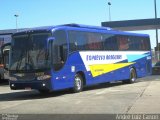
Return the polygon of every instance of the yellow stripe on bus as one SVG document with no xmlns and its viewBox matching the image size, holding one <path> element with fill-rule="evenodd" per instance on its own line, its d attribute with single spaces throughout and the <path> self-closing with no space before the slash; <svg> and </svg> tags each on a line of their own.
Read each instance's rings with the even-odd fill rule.
<svg viewBox="0 0 160 120">
<path fill-rule="evenodd" d="M 135 63 L 118 63 L 116 64 L 106 64 L 92 65 L 89 66 L 93 77 L 100 76 L 98 75 L 106 74 L 106 73 L 114 71 L 119 69 L 122 68 L 126 67 Z"/>
</svg>

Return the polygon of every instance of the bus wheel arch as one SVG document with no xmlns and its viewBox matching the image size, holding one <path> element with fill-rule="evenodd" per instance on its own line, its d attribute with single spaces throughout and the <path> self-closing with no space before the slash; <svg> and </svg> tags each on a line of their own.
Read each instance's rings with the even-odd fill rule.
<svg viewBox="0 0 160 120">
<path fill-rule="evenodd" d="M 75 93 L 81 92 L 83 90 L 83 86 L 86 85 L 86 81 L 84 73 L 81 71 L 80 71 L 76 73 L 74 81 L 74 85 L 73 89 Z"/>
</svg>

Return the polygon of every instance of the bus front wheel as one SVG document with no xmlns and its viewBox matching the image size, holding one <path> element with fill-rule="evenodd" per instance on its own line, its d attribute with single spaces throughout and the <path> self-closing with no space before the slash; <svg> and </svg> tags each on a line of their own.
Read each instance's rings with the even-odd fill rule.
<svg viewBox="0 0 160 120">
<path fill-rule="evenodd" d="M 80 74 L 76 74 L 74 81 L 74 88 L 73 89 L 75 93 L 81 92 L 83 89 L 83 78 Z"/>
</svg>

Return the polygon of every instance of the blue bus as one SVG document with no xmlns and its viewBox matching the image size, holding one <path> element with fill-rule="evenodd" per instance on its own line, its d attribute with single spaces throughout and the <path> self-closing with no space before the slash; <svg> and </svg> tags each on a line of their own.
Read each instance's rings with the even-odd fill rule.
<svg viewBox="0 0 160 120">
<path fill-rule="evenodd" d="M 84 86 L 87 86 L 102 83 L 114 81 L 122 81 L 125 83 L 134 83 L 137 79 L 151 74 L 151 65 L 152 67 L 151 58 L 151 51 L 150 40 L 149 35 L 145 34 L 140 34 L 118 31 L 109 28 L 103 27 L 90 26 L 75 24 L 67 24 L 65 25 L 53 26 L 36 28 L 13 34 L 11 43 L 10 56 L 9 68 L 10 82 L 10 88 L 14 90 L 21 89 L 35 89 L 41 92 L 46 92 L 70 88 L 73 88 L 74 92 L 78 92 L 82 91 Z"/>
</svg>

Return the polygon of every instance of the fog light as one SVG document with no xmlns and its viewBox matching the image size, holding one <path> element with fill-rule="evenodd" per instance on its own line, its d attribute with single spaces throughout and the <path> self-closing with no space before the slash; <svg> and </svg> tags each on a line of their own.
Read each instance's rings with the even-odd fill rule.
<svg viewBox="0 0 160 120">
<path fill-rule="evenodd" d="M 42 86 L 45 87 L 47 85 L 43 83 Z"/>
<path fill-rule="evenodd" d="M 12 84 L 10 85 L 13 87 L 16 85 Z"/>
</svg>

